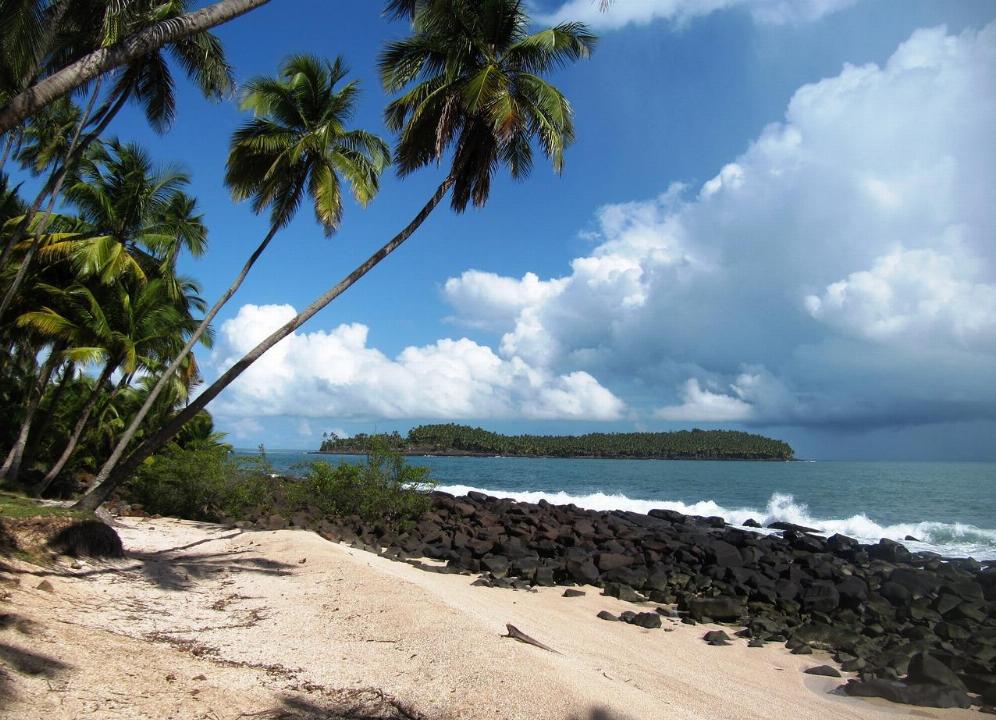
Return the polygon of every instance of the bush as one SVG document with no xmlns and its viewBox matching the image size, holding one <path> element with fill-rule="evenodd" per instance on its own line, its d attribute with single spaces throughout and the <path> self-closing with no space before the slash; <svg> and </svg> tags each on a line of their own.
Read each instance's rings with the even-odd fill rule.
<svg viewBox="0 0 996 720">
<path fill-rule="evenodd" d="M 383 444 L 372 445 L 365 464 L 316 462 L 308 465 L 302 478 L 275 477 L 264 453 L 254 457 L 232 457 L 224 447 L 169 447 L 142 466 L 128 487 L 128 499 L 141 505 L 147 512 L 197 520 L 215 521 L 220 519 L 239 520 L 274 514 L 288 517 L 298 511 L 316 509 L 327 516 L 358 515 L 366 520 L 381 520 L 392 524 L 416 519 L 430 507 L 428 492 L 436 484 L 427 477 L 428 469 L 408 465 L 400 454 Z"/>
<path fill-rule="evenodd" d="M 311 464 L 301 481 L 295 484 L 294 491 L 297 496 L 297 504 L 304 506 L 310 505 L 329 515 L 346 515 L 355 514 L 368 521 L 382 520 L 393 522 L 416 519 L 430 508 L 428 493 L 436 484 L 428 478 L 428 468 L 408 465 L 400 454 L 382 443 L 371 447 L 365 464 L 316 462 Z"/>
</svg>

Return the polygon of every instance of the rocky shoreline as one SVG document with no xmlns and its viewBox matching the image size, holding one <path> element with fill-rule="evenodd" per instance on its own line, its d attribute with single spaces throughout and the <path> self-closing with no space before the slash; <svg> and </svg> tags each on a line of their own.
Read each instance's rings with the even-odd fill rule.
<svg viewBox="0 0 996 720">
<path fill-rule="evenodd" d="M 291 525 L 315 530 L 324 537 L 437 572 L 480 574 L 476 584 L 525 590 L 535 585 L 595 585 L 608 595 L 636 603 L 640 612 L 599 615 L 607 620 L 621 620 L 647 628 L 660 627 L 660 616 L 674 616 L 686 623 L 722 622 L 736 625 L 738 640 L 712 632 L 703 639 L 713 645 L 782 643 L 797 655 L 820 649 L 830 651 L 842 670 L 858 674 L 841 687 L 850 696 L 879 697 L 900 703 L 943 708 L 976 706 L 996 714 L 996 564 L 966 559 L 946 559 L 929 552 L 912 553 L 901 544 L 886 539 L 869 546 L 840 535 L 824 538 L 807 528 L 777 523 L 767 535 L 729 526 L 720 518 L 687 516 L 668 510 L 653 510 L 647 515 L 624 511 L 589 511 L 570 505 L 519 502 L 473 493 L 461 498 L 436 491 L 432 509 L 407 530 L 398 531 L 383 523 L 366 523 L 355 517 L 330 519 L 299 512 L 294 518 L 267 517 L 250 524 L 271 530 Z M 423 557 L 446 563 L 438 565 L 422 562 Z"/>
</svg>

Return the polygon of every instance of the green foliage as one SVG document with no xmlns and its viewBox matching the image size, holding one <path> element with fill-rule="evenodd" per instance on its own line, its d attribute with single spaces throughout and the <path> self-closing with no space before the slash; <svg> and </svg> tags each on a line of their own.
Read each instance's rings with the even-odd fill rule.
<svg viewBox="0 0 996 720">
<path fill-rule="evenodd" d="M 402 456 L 382 443 L 374 443 L 370 448 L 365 464 L 314 462 L 295 489 L 302 503 L 309 503 L 328 515 L 342 515 L 355 514 L 367 520 L 401 521 L 415 519 L 430 508 L 427 492 L 436 484 L 428 478 L 428 468 L 408 465 Z"/>
<path fill-rule="evenodd" d="M 310 464 L 301 478 L 277 477 L 264 455 L 235 458 L 222 446 L 209 447 L 193 446 L 185 448 L 173 444 L 144 464 L 127 488 L 128 499 L 141 505 L 147 512 L 198 520 L 213 521 L 223 519 L 236 520 L 275 514 L 287 517 L 301 511 L 328 516 L 357 515 L 365 519 L 396 523 L 414 520 L 429 508 L 428 491 L 435 485 L 427 476 L 428 468 L 408 466 L 402 456 L 383 445 L 374 444 L 364 464 L 318 462 Z"/>
<path fill-rule="evenodd" d="M 419 426 L 412 429 L 406 439 L 397 434 L 373 436 L 377 441 L 388 444 L 398 452 L 441 454 L 470 454 L 547 457 L 650 458 L 683 459 L 791 459 L 795 453 L 787 443 L 759 435 L 736 431 L 694 429 L 689 431 L 650 433 L 591 433 L 577 436 L 503 435 L 476 428 L 451 423 Z M 323 441 L 320 449 L 324 452 L 353 453 L 366 447 L 371 438 L 365 434 L 342 440 L 334 435 Z"/>
</svg>

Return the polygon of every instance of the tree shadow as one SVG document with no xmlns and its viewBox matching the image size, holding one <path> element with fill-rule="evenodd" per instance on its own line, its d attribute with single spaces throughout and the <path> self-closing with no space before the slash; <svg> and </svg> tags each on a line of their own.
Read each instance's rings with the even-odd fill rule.
<svg viewBox="0 0 996 720">
<path fill-rule="evenodd" d="M 8 668 L 20 674 L 54 679 L 64 672 L 71 670 L 72 666 L 57 659 L 42 654 L 29 651 L 0 641 L 0 708 L 15 694 L 13 678 Z"/>
<path fill-rule="evenodd" d="M 282 699 L 280 707 L 275 708 L 260 715 L 254 713 L 252 717 L 257 718 L 261 717 L 267 720 L 426 720 L 426 716 L 417 711 L 409 705 L 374 688 L 359 688 L 361 689 L 323 690 L 323 695 L 320 699 L 286 696 Z"/>
<path fill-rule="evenodd" d="M 577 715 L 573 715 L 567 720 L 623 720 L 623 716 L 604 708 L 593 708 L 585 716 Z"/>
<path fill-rule="evenodd" d="M 121 575 L 139 574 L 146 580 L 163 589 L 179 591 L 190 590 L 199 582 L 239 573 L 251 573 L 280 576 L 291 575 L 295 566 L 252 554 L 247 550 L 237 550 L 188 554 L 185 550 L 211 542 L 229 539 L 241 533 L 240 531 L 223 536 L 207 538 L 186 544 L 154 551 L 140 552 L 131 551 L 126 553 L 126 564 L 112 562 L 80 572 L 68 572 L 47 568 L 24 569 L 9 567 L 3 568 L 10 573 L 40 577 L 50 576 L 70 578 L 84 578 L 105 575 Z"/>
</svg>

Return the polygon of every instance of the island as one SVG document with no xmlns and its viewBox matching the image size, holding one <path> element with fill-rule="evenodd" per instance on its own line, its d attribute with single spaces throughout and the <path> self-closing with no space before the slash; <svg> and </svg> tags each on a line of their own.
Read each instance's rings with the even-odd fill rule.
<svg viewBox="0 0 996 720">
<path fill-rule="evenodd" d="M 374 442 L 382 443 L 405 455 L 541 457 L 564 458 L 703 460 L 794 460 L 794 451 L 788 443 L 760 435 L 740 431 L 695 429 L 670 432 L 592 433 L 579 435 L 504 435 L 476 427 L 449 423 L 422 425 L 412 428 L 405 437 L 396 432 L 370 435 L 361 433 L 349 438 L 338 437 L 335 433 L 325 435 L 318 452 L 332 454 L 365 454 Z"/>
</svg>

